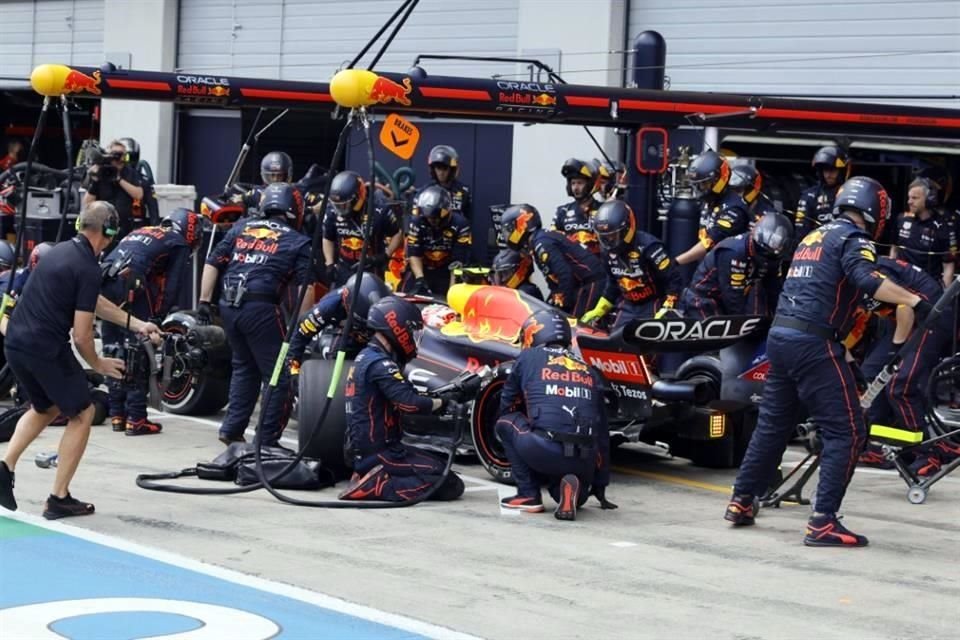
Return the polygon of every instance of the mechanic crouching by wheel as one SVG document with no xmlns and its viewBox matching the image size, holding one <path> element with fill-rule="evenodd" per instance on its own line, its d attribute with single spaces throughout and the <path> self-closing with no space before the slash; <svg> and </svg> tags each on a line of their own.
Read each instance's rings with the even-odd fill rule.
<svg viewBox="0 0 960 640">
<path fill-rule="evenodd" d="M 137 318 L 163 318 L 174 305 L 175 297 L 189 282 L 189 258 L 202 240 L 203 217 L 184 208 L 175 209 L 157 226 L 142 227 L 129 233 L 104 260 L 101 266 L 103 275 L 102 292 L 107 299 L 123 308 Z M 162 425 L 148 419 L 146 392 L 139 382 L 129 385 L 121 381 L 108 381 L 112 430 L 134 436 L 161 433 Z M 102 329 L 104 353 L 123 359 L 127 332 L 123 326 L 106 323 Z"/>
<path fill-rule="evenodd" d="M 414 500 L 426 492 L 441 479 L 446 462 L 430 453 L 402 444 L 403 431 L 400 422 L 402 413 L 427 413 L 442 410 L 447 401 L 419 395 L 411 383 L 402 376 L 403 365 L 416 356 L 423 325 L 420 310 L 411 303 L 394 296 L 382 299 L 371 307 L 367 319 L 367 327 L 373 334 L 368 344 L 358 355 L 348 375 L 345 391 L 349 453 L 353 461 L 354 474 L 349 485 L 339 496 L 342 500 L 380 500 L 398 502 Z M 459 498 L 464 493 L 464 483 L 452 470 L 430 499 L 446 501 Z"/>
<path fill-rule="evenodd" d="M 756 497 L 764 494 L 797 423 L 798 403 L 802 402 L 820 433 L 823 445 L 819 480 L 813 514 L 808 523 L 804 543 L 809 546 L 858 547 L 868 545 L 867 537 L 850 532 L 836 516 L 866 440 L 865 420 L 859 402 L 856 379 L 840 340 L 849 332 L 856 308 L 864 295 L 893 304 L 911 306 L 921 318 L 928 314 L 932 304 L 880 275 L 873 239 L 880 238 L 890 213 L 890 201 L 886 191 L 875 179 L 855 176 L 842 186 L 836 198 L 838 218 L 805 236 L 795 252 L 766 343 L 771 366 L 765 384 L 757 424 L 744 458 L 724 518 L 736 525 L 753 525 L 757 507 Z"/>
<path fill-rule="evenodd" d="M 352 359 L 368 342 L 367 316 L 373 304 L 390 294 L 390 290 L 384 282 L 372 274 L 364 274 L 355 306 L 351 309 L 358 276 L 351 276 L 345 285 L 328 293 L 306 314 L 301 318 L 296 331 L 289 343 L 289 350 L 275 390 L 271 395 L 265 416 L 279 416 L 284 422 L 277 424 L 264 422 L 261 441 L 264 446 L 279 446 L 279 440 L 286 426 L 294 396 L 297 392 L 300 368 L 304 354 L 311 341 L 324 329 L 338 327 L 352 314 L 353 318 L 349 337 L 340 335 L 332 346 L 331 351 L 344 350 L 347 358 Z"/>
<path fill-rule="evenodd" d="M 303 198 L 293 184 L 275 183 L 265 187 L 260 205 L 264 218 L 250 220 L 233 226 L 208 257 L 203 273 L 198 316 L 201 323 L 209 324 L 212 320 L 211 298 L 222 270 L 222 289 L 219 306 L 224 328 L 232 350 L 232 372 L 227 413 L 220 428 L 219 439 L 225 444 L 245 441 L 244 435 L 263 383 L 268 382 L 283 340 L 285 327 L 280 304 L 282 295 L 292 280 L 301 286 L 312 285 L 315 276 L 311 260 L 310 239 L 299 232 L 303 219 Z M 265 415 L 263 423 L 273 425 L 286 424 L 286 415 Z M 304 307 L 313 303 L 313 290 L 310 286 L 304 298 Z"/>
<path fill-rule="evenodd" d="M 684 316 L 703 320 L 716 315 L 772 315 L 779 295 L 779 264 L 792 245 L 793 225 L 787 217 L 779 213 L 772 212 L 764 215 L 750 232 L 723 240 L 713 248 L 699 265 L 690 284 L 681 295 L 680 309 Z"/>
<path fill-rule="evenodd" d="M 667 310 L 673 309 L 682 288 L 681 274 L 660 240 L 651 234 L 636 229 L 636 217 L 629 205 L 619 199 L 603 204 L 599 209 L 593 222 L 601 246 L 607 261 L 607 271 L 610 276 L 606 291 L 594 307 L 579 319 L 584 323 L 590 323 L 600 319 L 613 309 L 616 301 L 620 299 L 619 310 L 612 328 L 617 329 L 631 319 L 659 317 Z"/>
<path fill-rule="evenodd" d="M 464 217 L 451 209 L 452 203 L 449 193 L 442 187 L 433 185 L 424 189 L 417 197 L 415 214 L 410 224 L 406 242 L 407 270 L 400 284 L 400 291 L 407 293 L 438 296 L 444 299 L 449 288 L 454 282 L 454 271 L 469 261 L 472 243 L 470 226 Z"/>
<path fill-rule="evenodd" d="M 358 173 L 345 170 L 334 177 L 330 190 L 330 205 L 323 219 L 323 250 L 327 283 L 332 288 L 341 286 L 356 271 L 364 241 L 364 225 L 368 197 L 366 184 Z M 388 258 L 402 243 L 400 224 L 392 208 L 385 206 L 374 206 L 371 227 L 370 244 L 367 248 L 367 270 L 382 279 Z"/>
<path fill-rule="evenodd" d="M 571 333 L 569 320 L 556 310 L 544 309 L 533 314 L 522 325 L 520 335 L 523 350 L 515 362 L 503 390 L 500 403 L 500 417 L 495 426 L 496 434 L 503 444 L 517 485 L 517 494 L 500 500 L 503 507 L 528 512 L 542 512 L 541 484 L 545 483 L 557 506 L 554 515 L 559 520 L 575 520 L 577 508 L 583 505 L 591 493 L 596 496 L 604 509 L 614 509 L 618 506 L 606 500 L 605 491 L 609 481 L 609 435 L 598 373 L 570 351 Z"/>
<path fill-rule="evenodd" d="M 557 231 L 547 231 L 542 228 L 542 221 L 538 210 L 530 204 L 521 204 L 510 207 L 502 215 L 500 232 L 507 247 L 517 251 L 530 251 L 537 266 L 544 277 L 550 292 L 547 302 L 565 312 L 578 317 L 596 305 L 606 285 L 607 276 L 600 259 L 578 244 Z"/>
<path fill-rule="evenodd" d="M 12 510 L 18 509 L 13 492 L 15 466 L 23 452 L 59 414 L 69 419 L 60 441 L 58 465 L 52 491 L 46 502 L 43 516 L 48 519 L 93 514 L 95 505 L 74 499 L 68 489 L 86 447 L 94 414 L 87 377 L 71 347 L 71 331 L 76 349 L 89 366 L 104 376 L 118 378 L 123 375 L 123 360 L 98 357 L 94 340 L 94 313 L 109 322 L 123 323 L 126 314 L 100 295 L 100 268 L 96 257 L 108 247 L 120 230 L 120 219 L 115 208 L 108 202 L 95 202 L 84 207 L 78 219 L 78 236 L 58 244 L 46 255 L 29 280 L 11 318 L 5 340 L 5 355 L 20 388 L 26 394 L 31 406 L 20 418 L 0 465 L 0 506 Z M 133 319 L 131 329 L 159 340 L 159 331 L 155 325 Z"/>
</svg>

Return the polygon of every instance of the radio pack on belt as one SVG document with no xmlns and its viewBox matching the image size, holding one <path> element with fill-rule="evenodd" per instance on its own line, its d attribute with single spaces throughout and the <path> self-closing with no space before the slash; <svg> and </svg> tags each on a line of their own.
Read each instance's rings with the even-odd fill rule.
<svg viewBox="0 0 960 640">
<path fill-rule="evenodd" d="M 237 308 L 241 306 L 244 296 L 247 290 L 246 285 L 246 274 L 236 274 L 224 276 L 223 287 L 221 295 L 222 300 L 231 306 Z"/>
</svg>

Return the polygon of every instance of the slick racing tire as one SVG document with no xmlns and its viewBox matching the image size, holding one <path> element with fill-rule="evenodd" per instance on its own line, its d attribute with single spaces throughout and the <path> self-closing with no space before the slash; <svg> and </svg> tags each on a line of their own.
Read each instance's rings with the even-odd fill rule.
<svg viewBox="0 0 960 640">
<path fill-rule="evenodd" d="M 335 360 L 309 359 L 301 365 L 299 377 L 298 424 L 298 445 L 306 457 L 319 459 L 324 468 L 331 470 L 338 480 L 349 478 L 351 470 L 345 462 L 346 416 L 344 391 L 346 376 L 341 375 L 334 398 L 330 399 L 330 406 L 322 424 L 320 420 L 327 401 L 327 391 L 334 372 Z"/>
<path fill-rule="evenodd" d="M 506 484 L 515 484 L 512 474 L 511 465 L 501 442 L 495 432 L 495 425 L 499 416 L 500 397 L 505 381 L 505 376 L 494 380 L 480 390 L 471 410 L 470 420 L 471 434 L 477 456 L 485 469 L 496 481 Z"/>
<path fill-rule="evenodd" d="M 189 371 L 172 379 L 163 391 L 162 403 L 165 411 L 179 415 L 203 416 L 217 414 L 228 403 L 230 375 L 230 355 L 228 349 L 222 349 L 214 353 L 208 353 L 209 364 L 198 372 Z M 198 323 L 194 311 L 172 313 L 165 319 L 162 326 L 164 332 L 186 334 Z"/>
</svg>

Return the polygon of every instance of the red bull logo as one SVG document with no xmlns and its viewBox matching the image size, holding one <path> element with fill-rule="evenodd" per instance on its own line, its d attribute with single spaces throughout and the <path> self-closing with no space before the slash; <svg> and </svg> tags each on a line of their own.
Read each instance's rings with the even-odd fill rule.
<svg viewBox="0 0 960 640">
<path fill-rule="evenodd" d="M 85 92 L 97 95 L 101 95 L 101 90 L 99 87 L 101 80 L 101 76 L 100 71 L 94 71 L 91 77 L 81 72 L 71 69 L 67 74 L 64 80 L 62 91 L 63 94 L 69 94 Z"/>
<path fill-rule="evenodd" d="M 435 263 L 440 263 L 447 259 L 448 255 L 447 251 L 424 251 L 424 256 L 428 262 Z"/>
<path fill-rule="evenodd" d="M 369 98 L 373 101 L 380 104 L 387 104 L 393 102 L 405 106 L 411 106 L 411 100 L 407 97 L 412 91 L 412 86 L 410 78 L 404 78 L 401 84 L 382 76 L 378 76 L 371 87 Z"/>
<path fill-rule="evenodd" d="M 341 242 L 342 247 L 348 249 L 352 251 L 361 251 L 363 244 L 363 239 L 358 237 L 345 237 Z"/>
<path fill-rule="evenodd" d="M 592 244 L 597 243 L 597 238 L 594 233 L 587 231 L 578 231 L 573 233 L 569 236 L 571 240 L 585 246 Z"/>
<path fill-rule="evenodd" d="M 210 89 L 209 93 L 216 97 L 226 97 L 229 93 L 229 89 L 219 85 L 216 85 Z"/>
<path fill-rule="evenodd" d="M 261 240 L 279 240 L 281 232 L 261 227 L 254 227 L 243 230 L 242 235 Z"/>
<path fill-rule="evenodd" d="M 412 356 L 416 351 L 416 346 L 414 345 L 412 335 L 398 321 L 396 312 L 390 311 L 385 316 L 386 321 L 392 332 L 397 339 L 406 356 Z"/>
<path fill-rule="evenodd" d="M 559 366 L 569 371 L 588 371 L 588 366 L 576 360 L 564 355 L 560 356 L 550 357 L 547 361 L 547 366 Z"/>
<path fill-rule="evenodd" d="M 537 95 L 533 98 L 533 102 L 538 105 L 546 107 L 549 106 L 554 106 L 558 103 L 556 97 L 545 93 L 542 93 Z"/>
<path fill-rule="evenodd" d="M 479 341 L 486 340 L 500 340 L 513 343 L 517 338 L 522 324 L 533 313 L 528 304 L 522 300 L 516 291 L 498 287 L 483 287 L 469 296 L 465 303 L 461 314 L 466 335 Z"/>
</svg>

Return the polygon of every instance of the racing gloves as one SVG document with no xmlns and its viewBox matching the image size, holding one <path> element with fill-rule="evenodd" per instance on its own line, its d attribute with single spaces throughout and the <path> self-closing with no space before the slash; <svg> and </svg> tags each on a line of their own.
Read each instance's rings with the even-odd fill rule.
<svg viewBox="0 0 960 640">
<path fill-rule="evenodd" d="M 582 324 L 589 324 L 602 318 L 614 308 L 614 304 L 602 296 L 595 307 L 587 312 L 579 319 Z"/>
<path fill-rule="evenodd" d="M 661 319 L 669 312 L 677 313 L 675 307 L 677 297 L 674 295 L 668 295 L 664 300 L 660 308 L 654 316 L 654 319 Z"/>
<path fill-rule="evenodd" d="M 425 278 L 421 277 L 415 279 L 413 288 L 411 292 L 412 294 L 419 295 L 429 296 L 433 294 L 428 285 Z"/>
<path fill-rule="evenodd" d="M 202 325 L 208 325 L 213 324 L 213 308 L 211 303 L 207 301 L 202 301 L 198 304 L 197 313 L 197 320 Z"/>
</svg>

